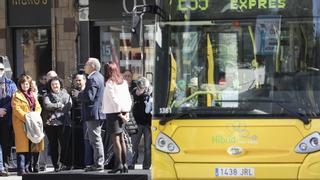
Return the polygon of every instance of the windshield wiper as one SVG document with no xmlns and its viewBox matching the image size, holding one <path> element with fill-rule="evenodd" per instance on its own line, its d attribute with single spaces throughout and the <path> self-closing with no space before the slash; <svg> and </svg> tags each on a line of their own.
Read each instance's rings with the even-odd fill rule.
<svg viewBox="0 0 320 180">
<path fill-rule="evenodd" d="M 216 102 L 239 102 L 239 103 L 243 102 L 247 102 L 266 103 L 272 103 L 277 105 L 284 109 L 288 114 L 293 116 L 300 120 L 305 124 L 309 124 L 311 121 L 308 116 L 304 113 L 300 113 L 296 111 L 285 105 L 283 104 L 288 103 L 292 103 L 294 102 L 284 101 L 266 100 L 216 100 Z M 175 119 L 179 119 L 185 117 L 194 117 L 196 116 L 195 112 L 190 112 L 186 113 L 181 113 L 171 116 L 163 116 L 160 120 L 160 125 L 164 125 L 168 122 Z M 170 115 L 169 113 L 168 115 Z"/>
<path fill-rule="evenodd" d="M 290 101 L 280 101 L 265 99 L 267 100 L 218 100 L 215 102 L 248 102 L 267 103 L 273 103 L 279 106 L 285 110 L 288 114 L 293 116 L 300 120 L 305 124 L 309 124 L 311 121 L 308 116 L 304 113 L 300 113 L 296 111 L 285 105 L 283 104 L 288 103 L 292 103 L 290 104 L 294 103 Z"/>
<path fill-rule="evenodd" d="M 282 105 L 284 104 L 278 103 L 274 103 L 276 104 L 283 108 L 285 110 L 290 114 L 302 121 L 305 125 L 309 124 L 311 121 L 308 116 L 304 113 L 300 113 L 291 109 L 287 106 Z"/>
<path fill-rule="evenodd" d="M 171 116 L 163 116 L 160 120 L 159 124 L 162 125 L 164 125 L 168 122 L 172 120 L 186 117 L 193 117 L 197 116 L 193 113 L 195 112 L 189 112 L 187 113 L 181 113 Z"/>
</svg>

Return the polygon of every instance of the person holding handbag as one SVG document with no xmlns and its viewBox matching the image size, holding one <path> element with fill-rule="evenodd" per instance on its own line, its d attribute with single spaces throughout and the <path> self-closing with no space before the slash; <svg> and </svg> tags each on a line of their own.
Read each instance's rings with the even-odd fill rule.
<svg viewBox="0 0 320 180">
<path fill-rule="evenodd" d="M 25 115 L 32 111 L 39 113 L 41 113 L 41 107 L 35 95 L 32 90 L 31 86 L 32 82 L 32 78 L 29 76 L 24 74 L 19 77 L 18 83 L 18 91 L 13 94 L 12 101 L 12 108 L 13 126 L 15 137 L 15 143 L 17 155 L 17 164 L 18 176 L 29 173 L 28 168 L 31 157 L 33 157 L 33 166 L 34 172 L 38 172 L 38 164 L 39 152 L 44 151 L 44 142 L 43 138 L 38 144 L 33 143 L 29 140 L 25 131 L 24 125 L 25 121 Z"/>
<path fill-rule="evenodd" d="M 53 78 L 49 80 L 48 84 L 50 88 L 50 92 L 45 96 L 43 101 L 45 112 L 46 110 L 45 128 L 49 141 L 49 145 L 52 163 L 54 167 L 54 171 L 57 172 L 61 170 L 66 170 L 70 170 L 72 165 L 71 158 L 72 157 L 71 152 L 70 138 L 71 136 L 70 126 L 71 126 L 70 116 L 70 112 L 72 105 L 72 101 L 70 95 L 63 89 L 63 85 L 61 79 L 57 77 L 53 77 Z M 64 165 L 62 169 L 60 169 L 60 165 L 58 160 L 60 156 L 60 162 Z M 59 143 L 61 148 L 60 155 L 59 152 Z"/>
<path fill-rule="evenodd" d="M 107 130 L 112 136 L 113 148 L 115 156 L 115 163 L 114 168 L 107 173 L 114 173 L 121 172 L 128 173 L 127 158 L 127 150 L 124 137 L 124 124 L 128 121 L 132 103 L 128 85 L 121 75 L 118 65 L 114 62 L 108 62 L 105 67 L 105 78 L 106 82 L 103 97 L 102 112 L 107 114 Z"/>
</svg>

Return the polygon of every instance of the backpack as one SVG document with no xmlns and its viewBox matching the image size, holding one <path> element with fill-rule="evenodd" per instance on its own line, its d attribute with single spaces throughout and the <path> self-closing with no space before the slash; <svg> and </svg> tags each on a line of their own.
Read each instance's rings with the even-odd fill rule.
<svg viewBox="0 0 320 180">
<path fill-rule="evenodd" d="M 30 112 L 25 115 L 25 131 L 29 140 L 32 142 L 37 144 L 38 143 L 44 138 L 43 125 L 42 119 L 40 115 L 40 113 L 36 112 Z"/>
</svg>

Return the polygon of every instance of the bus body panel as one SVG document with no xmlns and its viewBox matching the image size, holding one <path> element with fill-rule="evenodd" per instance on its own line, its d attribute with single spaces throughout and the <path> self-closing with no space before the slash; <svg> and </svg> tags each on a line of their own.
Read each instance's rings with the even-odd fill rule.
<svg viewBox="0 0 320 180">
<path fill-rule="evenodd" d="M 315 152 L 317 153 L 312 153 L 308 155 L 301 166 L 299 173 L 299 179 L 320 179 L 320 152 Z"/>
<path fill-rule="evenodd" d="M 308 154 L 300 154 L 295 152 L 295 148 L 303 138 L 314 132 L 319 131 L 320 127 L 320 121 L 316 118 L 308 125 L 304 125 L 301 121 L 294 119 L 250 119 L 240 121 L 236 119 L 231 120 L 217 119 L 190 119 L 186 120 L 174 120 L 169 122 L 163 126 L 159 124 L 159 120 L 153 120 L 152 125 L 152 179 L 171 179 L 176 173 L 176 179 L 209 179 L 218 178 L 214 176 L 215 168 L 251 168 L 255 169 L 255 178 L 260 179 L 298 179 L 320 179 L 320 152 Z M 180 152 L 171 154 L 160 151 L 155 148 L 156 138 L 160 132 L 167 135 L 179 146 Z M 228 152 L 230 147 L 241 147 L 244 151 L 239 155 L 233 155 Z M 216 138 L 216 136 L 228 137 L 224 139 Z M 169 178 L 162 178 L 161 174 Z M 242 140 L 251 137 L 248 141 Z M 243 138 L 241 133 L 246 133 Z M 254 141 L 252 141 L 252 136 L 255 136 Z"/>
<path fill-rule="evenodd" d="M 152 179 L 163 180 L 173 180 L 177 178 L 174 165 L 174 161 L 172 159 L 169 154 L 160 152 L 156 150 L 154 146 L 152 144 L 151 148 L 152 156 L 152 169 L 151 173 Z"/>
</svg>

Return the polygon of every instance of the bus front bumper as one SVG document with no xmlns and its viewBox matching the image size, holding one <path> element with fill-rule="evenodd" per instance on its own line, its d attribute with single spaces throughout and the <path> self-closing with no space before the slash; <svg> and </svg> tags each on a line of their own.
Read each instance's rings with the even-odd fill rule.
<svg viewBox="0 0 320 180">
<path fill-rule="evenodd" d="M 169 154 L 157 151 L 152 145 L 152 179 L 155 180 L 187 179 L 220 179 L 224 178 L 231 179 L 252 179 L 250 178 L 257 179 L 320 179 L 320 152 L 309 154 L 302 164 L 300 163 L 202 163 L 180 162 L 174 162 Z M 251 176 L 245 176 L 241 178 L 240 176 L 221 176 L 221 172 L 217 177 L 217 170 L 228 169 L 249 169 L 253 170 Z"/>
</svg>

